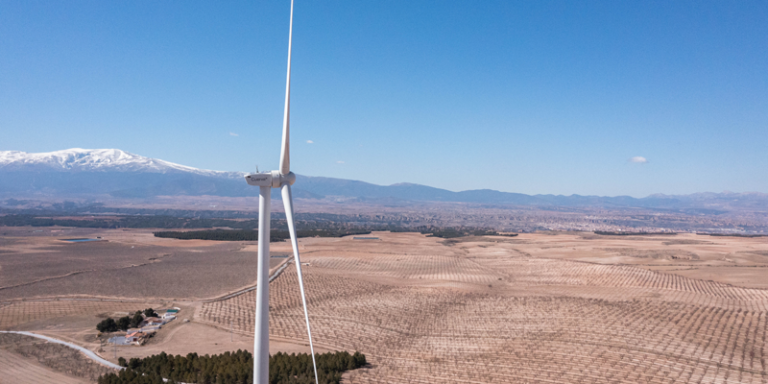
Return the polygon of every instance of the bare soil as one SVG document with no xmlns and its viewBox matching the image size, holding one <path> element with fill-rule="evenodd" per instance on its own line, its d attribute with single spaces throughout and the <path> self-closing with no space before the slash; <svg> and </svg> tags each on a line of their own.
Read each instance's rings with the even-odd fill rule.
<svg viewBox="0 0 768 384">
<path fill-rule="evenodd" d="M 82 378 L 70 376 L 41 364 L 36 359 L 26 358 L 16 353 L 0 347 L 0 375 L 2 375 L 3 383 L 50 383 L 75 384 L 92 383 L 92 381 Z"/>
<path fill-rule="evenodd" d="M 3 382 L 16 382 L 20 383 L 33 382 L 53 382 L 72 383 L 95 382 L 100 375 L 114 371 L 92 361 L 79 352 L 65 346 L 46 342 L 42 340 L 27 336 L 14 334 L 0 334 L 0 358 Z"/>
<path fill-rule="evenodd" d="M 466 382 L 617 383 L 717 382 L 768 383 L 768 238 L 717 238 L 683 234 L 675 236 L 596 236 L 589 233 L 549 233 L 513 237 L 475 237 L 445 240 L 413 233 L 373 233 L 380 241 L 319 238 L 299 239 L 304 273 L 315 343 L 321 351 L 344 350 L 365 352 L 372 367 L 345 373 L 346 383 Z M 137 300 L 130 305 L 180 305 L 180 316 L 143 347 L 120 347 L 118 356 L 146 356 L 164 351 L 175 354 L 210 353 L 252 348 L 255 305 L 255 290 L 226 299 L 201 300 L 197 297 L 215 298 L 254 284 L 255 260 L 249 277 L 225 277 L 227 269 L 210 262 L 203 268 L 194 267 L 207 256 L 218 255 L 220 260 L 237 260 L 237 254 L 252 254 L 253 242 L 229 249 L 230 244 L 199 245 L 182 248 L 156 244 L 141 231 L 125 231 L 117 244 L 171 249 L 185 277 L 180 278 L 174 268 L 153 270 L 155 263 L 131 277 L 150 285 L 170 275 L 177 288 L 167 287 L 160 281 L 151 301 L 132 288 L 122 297 Z M 127 306 L 116 298 L 63 304 L 53 299 L 66 284 L 37 288 L 38 301 L 24 301 L 0 291 L 0 328 L 32 330 L 78 342 L 111 359 L 114 352 L 96 338 L 92 320 Z M 270 329 L 273 351 L 306 352 L 306 333 L 295 268 L 293 264 L 270 284 Z M 56 255 L 61 248 L 28 240 L 34 236 L 17 236 L 0 243 L 0 277 L 4 274 L 6 255 L 19 264 L 17 249 L 32 249 L 36 255 Z M 288 243 L 272 244 L 275 252 L 290 253 Z M 98 288 L 79 288 L 80 295 L 100 295 Z M 25 281 L 45 275 L 31 271 Z M 107 266 L 114 274 L 126 272 Z M 186 288 L 196 294 L 180 295 Z M 192 282 L 205 287 L 191 289 Z"/>
<path fill-rule="evenodd" d="M 767 271 L 764 263 L 741 255 L 743 250 L 767 249 L 765 240 L 735 239 L 701 242 L 692 235 L 677 236 L 673 244 L 668 237 L 609 238 L 584 238 L 577 234 L 521 235 L 515 239 L 486 237 L 444 240 L 413 234 L 376 233 L 383 240 L 375 244 L 347 239 L 302 239 L 305 281 L 316 342 L 330 349 L 360 350 L 368 356 L 373 368 L 346 373 L 345 383 L 424 382 L 606 382 L 715 382 L 766 383 L 767 290 L 753 288 L 765 283 L 765 275 L 734 275 L 733 264 L 745 267 L 741 270 Z M 306 340 L 295 272 L 291 266 L 271 285 L 271 333 L 284 339 Z M 197 315 L 201 322 L 222 325 L 231 322 L 245 334 L 252 330 L 255 294 L 251 292 L 231 299 L 203 304 Z M 699 268 L 717 268 L 717 276 L 709 276 Z M 697 254 L 687 259 L 665 256 Z"/>
<path fill-rule="evenodd" d="M 212 297 L 252 283 L 257 271 L 257 256 L 252 242 L 223 242 L 196 240 L 163 239 L 153 237 L 151 230 L 115 230 L 51 229 L 38 233 L 34 226 L 25 229 L 3 230 L 6 234 L 0 243 L 0 302 L 24 298 L 47 297 L 53 294 L 64 296 L 79 295 L 118 298 L 151 298 L 196 299 Z M 105 242 L 66 243 L 60 239 L 75 237 L 102 237 Z M 273 246 L 273 255 L 284 255 L 290 253 L 290 244 L 278 243 Z M 273 259 L 272 263 L 277 265 L 282 259 Z"/>
</svg>

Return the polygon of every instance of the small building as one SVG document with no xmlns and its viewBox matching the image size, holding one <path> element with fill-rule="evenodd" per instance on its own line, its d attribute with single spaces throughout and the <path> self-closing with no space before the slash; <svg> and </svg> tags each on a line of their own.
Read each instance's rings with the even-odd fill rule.
<svg viewBox="0 0 768 384">
<path fill-rule="evenodd" d="M 171 321 L 177 317 L 174 315 L 176 314 L 167 312 L 162 315 L 162 318 L 166 323 Z"/>
<path fill-rule="evenodd" d="M 165 322 L 161 319 L 156 317 L 149 317 L 144 320 L 144 324 L 148 326 L 154 326 L 163 325 L 164 323 Z"/>
<path fill-rule="evenodd" d="M 141 332 L 135 332 L 135 333 L 130 336 L 131 337 L 126 337 L 126 340 L 131 343 L 133 343 L 137 345 L 142 345 L 146 340 L 147 336 L 145 333 Z"/>
</svg>

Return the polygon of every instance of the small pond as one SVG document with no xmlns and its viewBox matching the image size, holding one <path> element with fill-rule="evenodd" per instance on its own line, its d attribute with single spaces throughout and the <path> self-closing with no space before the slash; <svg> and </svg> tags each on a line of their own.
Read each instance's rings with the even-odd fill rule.
<svg viewBox="0 0 768 384">
<path fill-rule="evenodd" d="M 79 242 L 87 242 L 102 241 L 106 241 L 100 238 L 76 238 L 74 239 L 60 239 L 63 241 L 76 243 Z"/>
</svg>

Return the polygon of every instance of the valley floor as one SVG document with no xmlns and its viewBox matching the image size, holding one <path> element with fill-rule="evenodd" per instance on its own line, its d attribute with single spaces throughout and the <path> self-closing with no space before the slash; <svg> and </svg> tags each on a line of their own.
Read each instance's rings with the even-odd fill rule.
<svg viewBox="0 0 768 384">
<path fill-rule="evenodd" d="M 344 374 L 346 383 L 671 383 L 768 383 L 768 240 L 688 235 L 666 236 L 597 236 L 590 233 L 535 233 L 513 237 L 475 237 L 445 240 L 413 233 L 373 233 L 379 240 L 329 239 L 300 239 L 303 267 L 315 342 L 321 351 L 344 350 L 365 352 L 371 366 Z M 94 326 L 100 316 L 151 306 L 160 308 L 174 304 L 182 308 L 180 321 L 171 323 L 144 347 L 119 347 L 118 356 L 133 357 L 160 353 L 218 353 L 239 348 L 251 350 L 255 307 L 255 290 L 226 297 L 251 283 L 236 279 L 216 285 L 202 276 L 209 297 L 85 298 L 86 291 L 74 296 L 39 295 L 33 300 L 20 300 L 13 290 L 7 298 L 0 288 L 0 329 L 30 330 L 79 343 L 113 360 L 114 352 L 96 338 Z M 308 349 L 295 268 L 292 264 L 270 284 L 270 329 L 274 351 L 302 352 Z M 227 252 L 246 252 L 253 243 L 228 251 L 227 245 L 203 243 L 146 266 L 148 276 L 155 276 L 165 262 L 183 263 L 185 255 L 221 255 Z M 0 246 L 0 278 L 4 270 L 3 260 L 21 241 L 15 238 Z M 43 292 L 35 283 L 41 276 L 30 276 L 27 290 Z M 206 272 L 184 266 L 191 280 Z M 274 244 L 275 252 L 285 252 L 285 244 Z M 234 254 L 223 259 L 245 263 Z M 161 245 L 167 248 L 177 245 L 172 240 Z M 114 243 L 129 244 L 129 236 Z M 54 284 L 67 285 L 66 276 Z M 107 268 L 120 267 L 104 262 Z"/>
</svg>

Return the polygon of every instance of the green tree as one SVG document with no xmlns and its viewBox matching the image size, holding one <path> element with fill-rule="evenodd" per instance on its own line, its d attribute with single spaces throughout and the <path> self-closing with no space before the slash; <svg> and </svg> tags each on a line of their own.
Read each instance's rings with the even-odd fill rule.
<svg viewBox="0 0 768 384">
<path fill-rule="evenodd" d="M 107 318 L 98 323 L 96 327 L 98 331 L 103 332 L 114 332 L 118 330 L 118 326 L 116 322 L 111 318 Z"/>
<path fill-rule="evenodd" d="M 125 316 L 118 319 L 117 324 L 118 329 L 125 331 L 126 330 L 130 327 L 131 321 L 131 317 L 127 316 Z"/>
<path fill-rule="evenodd" d="M 246 351 L 239 350 L 211 356 L 207 355 L 202 356 L 192 353 L 185 356 L 162 353 L 141 359 L 131 358 L 127 363 L 127 369 L 118 373 L 112 373 L 101 376 L 98 381 L 99 384 L 161 383 L 164 378 L 171 382 L 241 384 L 252 384 L 253 355 Z M 311 384 L 315 383 L 311 357 L 307 354 L 290 354 L 278 353 L 271 356 L 269 361 L 270 373 L 270 384 Z M 318 381 L 324 384 L 338 384 L 344 371 L 358 368 L 366 364 L 365 356 L 357 352 L 353 356 L 346 352 L 316 354 L 317 363 Z"/>
<path fill-rule="evenodd" d="M 132 317 L 130 322 L 130 326 L 131 328 L 135 328 L 140 326 L 144 319 L 144 318 L 141 311 L 137 311 Z"/>
</svg>

